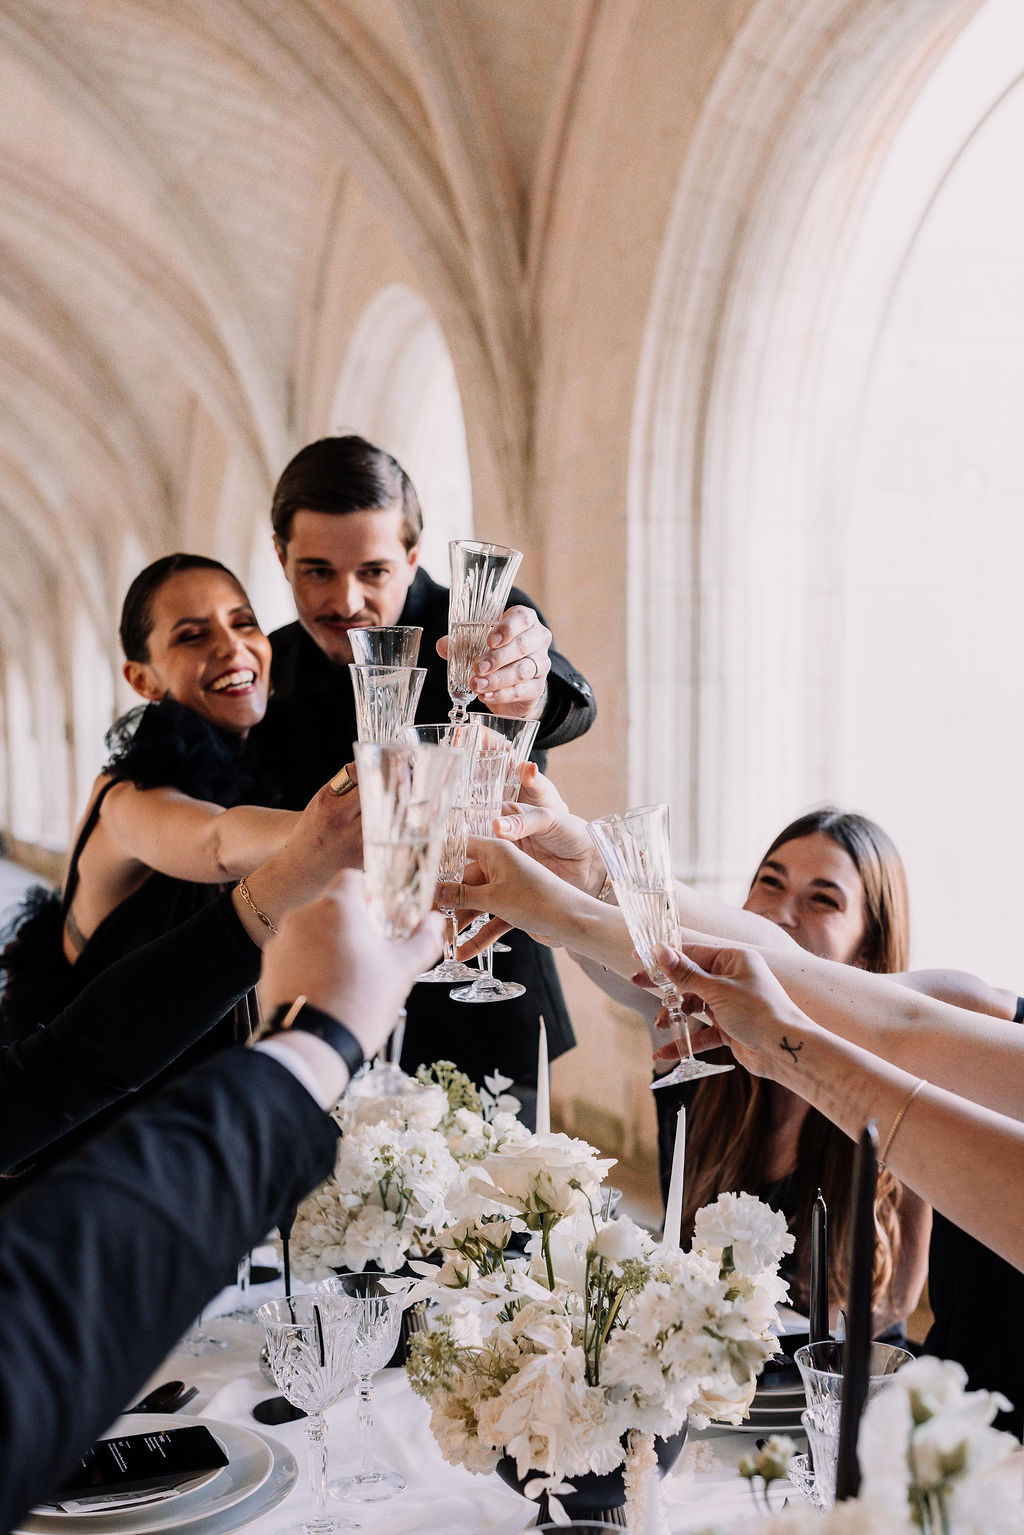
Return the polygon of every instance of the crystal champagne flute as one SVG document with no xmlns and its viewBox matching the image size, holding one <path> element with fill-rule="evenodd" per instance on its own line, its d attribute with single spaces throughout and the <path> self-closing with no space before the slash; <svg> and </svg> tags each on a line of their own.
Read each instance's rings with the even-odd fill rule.
<svg viewBox="0 0 1024 1535">
<path fill-rule="evenodd" d="M 474 717 L 463 722 L 406 726 L 404 740 L 411 744 L 442 745 L 459 753 L 460 766 L 457 772 L 454 800 L 444 821 L 437 876 L 440 883 L 453 883 L 461 880 L 466 858 L 466 843 L 468 832 L 465 808 L 470 774 L 479 736 L 479 717 Z M 474 970 L 458 961 L 455 954 L 458 938 L 458 920 L 455 911 L 440 908 L 446 920 L 443 960 L 416 979 L 421 982 L 449 985 L 475 979 Z"/>
<path fill-rule="evenodd" d="M 267 1302 L 257 1312 L 265 1330 L 270 1368 L 278 1387 L 288 1401 L 308 1414 L 303 1423 L 308 1436 L 313 1518 L 293 1527 L 285 1535 L 326 1535 L 359 1527 L 355 1522 L 326 1515 L 327 1453 L 325 1409 L 337 1402 L 354 1377 L 359 1318 L 357 1306 L 346 1298 L 314 1295 L 298 1295 Z"/>
<path fill-rule="evenodd" d="M 540 724 L 540 720 L 525 720 L 488 713 L 482 721 L 482 728 L 497 733 L 508 741 L 510 749 L 510 770 L 506 782 L 504 802 L 515 804 L 518 800 L 521 786 L 519 771 L 522 764 L 529 760 Z M 463 935 L 464 940 L 480 931 L 490 919 L 489 914 L 481 914 Z M 512 952 L 509 944 L 497 940 L 490 946 L 492 954 Z M 477 959 L 483 969 L 482 956 Z"/>
<path fill-rule="evenodd" d="M 470 836 L 493 836 L 493 821 L 500 813 L 507 781 L 509 757 L 509 750 L 487 751 L 483 744 L 487 738 L 486 720 L 481 731 L 481 745 L 474 760 L 471 776 L 469 803 L 467 807 L 467 831 Z M 486 1003 L 507 1000 L 522 995 L 526 988 L 519 982 L 502 981 L 493 976 L 493 953 L 489 947 L 481 956 L 483 963 L 471 985 L 458 988 L 451 993 L 452 1000 L 465 1003 Z"/>
<path fill-rule="evenodd" d="M 669 832 L 669 805 L 660 803 L 591 822 L 588 829 L 604 863 L 639 958 L 666 1003 L 673 1037 L 680 1051 L 680 1061 L 672 1071 L 654 1080 L 655 1089 L 734 1069 L 730 1066 L 695 1059 L 682 994 L 657 963 L 654 951 L 659 944 L 677 945 L 679 934 Z"/>
<path fill-rule="evenodd" d="M 382 666 L 368 666 L 349 664 L 357 721 L 357 733 L 359 741 L 389 742 L 399 738 L 404 727 L 412 722 L 426 675 L 425 668 Z"/>
<path fill-rule="evenodd" d="M 360 742 L 353 747 L 359 775 L 364 861 L 364 886 L 368 912 L 374 926 L 385 938 L 405 940 L 416 930 L 433 904 L 445 822 L 457 791 L 462 762 L 458 750 L 442 745 L 415 745 Z"/>
<path fill-rule="evenodd" d="M 504 611 L 511 586 L 522 558 L 520 552 L 501 545 L 467 540 L 454 540 L 449 543 L 451 581 L 449 599 L 448 693 L 452 700 L 451 720 L 457 723 L 466 719 L 469 704 L 475 699 L 472 680 L 476 664 L 486 653 L 488 635 Z"/>
<path fill-rule="evenodd" d="M 369 626 L 350 630 L 348 636 L 352 651 L 354 664 L 361 666 L 378 666 L 408 668 L 416 668 L 418 661 L 419 650 L 423 630 L 418 626 Z"/>
</svg>

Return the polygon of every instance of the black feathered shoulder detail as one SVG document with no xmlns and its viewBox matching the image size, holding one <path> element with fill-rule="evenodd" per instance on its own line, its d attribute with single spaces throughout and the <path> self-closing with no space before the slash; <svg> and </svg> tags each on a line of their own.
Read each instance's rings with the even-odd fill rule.
<svg viewBox="0 0 1024 1535">
<path fill-rule="evenodd" d="M 53 890 L 37 885 L 29 888 L 0 934 L 0 1043 L 9 1044 L 32 1033 L 38 1025 L 47 1022 L 65 1007 L 75 988 L 72 968 L 64 957 L 62 946 L 63 917 L 60 895 Z"/>
<path fill-rule="evenodd" d="M 262 769 L 255 745 L 214 727 L 191 709 L 168 697 L 160 701 L 136 707 L 116 721 L 105 737 L 109 758 L 104 771 L 116 780 L 129 781 L 141 789 L 170 786 L 192 797 L 229 807 L 240 804 L 277 805 L 281 795 L 271 777 Z"/>
</svg>

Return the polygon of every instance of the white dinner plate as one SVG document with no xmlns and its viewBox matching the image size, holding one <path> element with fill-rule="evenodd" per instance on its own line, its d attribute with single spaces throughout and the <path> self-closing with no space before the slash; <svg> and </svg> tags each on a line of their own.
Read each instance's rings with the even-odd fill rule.
<svg viewBox="0 0 1024 1535">
<path fill-rule="evenodd" d="M 235 1425 L 182 1415 L 147 1414 L 144 1431 L 136 1414 L 120 1419 L 105 1437 L 195 1425 L 206 1426 L 228 1455 L 229 1464 L 201 1482 L 174 1496 L 119 1509 L 85 1513 L 68 1513 L 35 1509 L 18 1528 L 18 1535 L 98 1535 L 101 1531 L 116 1535 L 141 1535 L 180 1528 L 216 1516 L 257 1492 L 269 1478 L 274 1467 L 274 1452 L 260 1435 Z"/>
<path fill-rule="evenodd" d="M 798 1415 L 790 1419 L 781 1419 L 776 1422 L 767 1423 L 754 1418 L 747 1419 L 734 1427 L 733 1431 L 744 1433 L 755 1433 L 767 1438 L 774 1434 L 803 1434 L 803 1428 Z"/>
</svg>

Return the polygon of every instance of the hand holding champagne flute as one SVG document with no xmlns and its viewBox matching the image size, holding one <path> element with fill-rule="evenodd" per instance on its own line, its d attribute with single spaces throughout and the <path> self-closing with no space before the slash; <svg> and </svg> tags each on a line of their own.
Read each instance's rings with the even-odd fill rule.
<svg viewBox="0 0 1024 1535">
<path fill-rule="evenodd" d="M 520 552 L 501 545 L 467 540 L 453 540 L 449 545 L 451 580 L 449 597 L 448 690 L 452 703 L 450 718 L 454 724 L 466 721 L 469 705 L 476 697 L 472 684 L 476 664 L 486 653 L 488 635 L 503 613 L 522 556 Z"/>
</svg>

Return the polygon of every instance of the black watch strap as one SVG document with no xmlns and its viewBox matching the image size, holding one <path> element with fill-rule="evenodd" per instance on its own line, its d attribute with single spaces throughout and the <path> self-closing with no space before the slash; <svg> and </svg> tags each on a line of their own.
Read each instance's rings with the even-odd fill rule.
<svg viewBox="0 0 1024 1535">
<path fill-rule="evenodd" d="M 307 1002 L 303 996 L 294 1002 L 280 1004 L 272 1014 L 269 1031 L 271 1035 L 297 1029 L 311 1033 L 332 1047 L 346 1064 L 352 1078 L 365 1063 L 365 1057 L 358 1039 L 343 1023 Z"/>
</svg>

